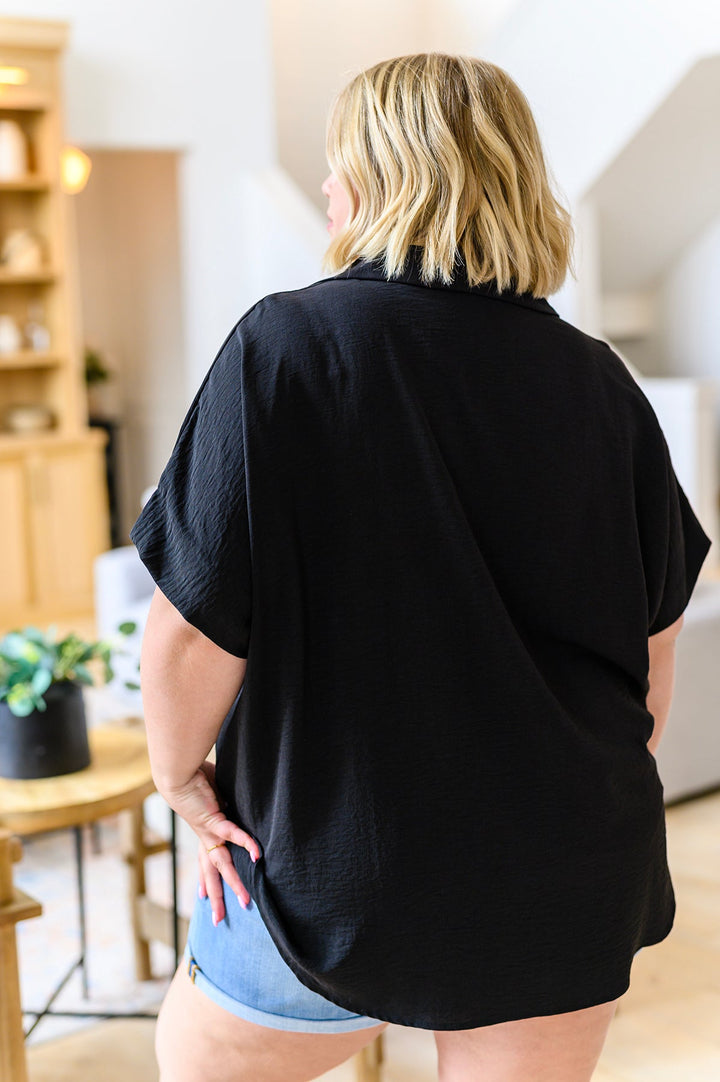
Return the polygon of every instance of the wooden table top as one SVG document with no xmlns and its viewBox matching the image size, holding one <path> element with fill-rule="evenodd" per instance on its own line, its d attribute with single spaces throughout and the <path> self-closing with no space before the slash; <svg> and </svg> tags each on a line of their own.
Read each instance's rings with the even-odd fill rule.
<svg viewBox="0 0 720 1082">
<path fill-rule="evenodd" d="M 154 791 L 144 729 L 113 723 L 89 728 L 91 763 L 89 767 L 76 773 L 43 779 L 21 780 L 0 778 L 0 825 L 18 834 L 25 835 L 88 823 L 137 805 Z"/>
</svg>

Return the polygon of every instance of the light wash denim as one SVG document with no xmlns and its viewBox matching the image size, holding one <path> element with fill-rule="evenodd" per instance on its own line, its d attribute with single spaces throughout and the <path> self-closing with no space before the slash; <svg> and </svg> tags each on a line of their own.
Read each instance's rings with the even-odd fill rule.
<svg viewBox="0 0 720 1082">
<path fill-rule="evenodd" d="M 191 920 L 184 960 L 188 972 L 197 987 L 222 1008 L 249 1021 L 272 1028 L 306 1032 L 344 1032 L 378 1025 L 380 1020 L 356 1014 L 336 1005 L 303 985 L 281 957 L 253 901 L 245 911 L 234 895 L 223 883 L 226 917 L 214 927 L 209 899 L 197 899 Z"/>
</svg>

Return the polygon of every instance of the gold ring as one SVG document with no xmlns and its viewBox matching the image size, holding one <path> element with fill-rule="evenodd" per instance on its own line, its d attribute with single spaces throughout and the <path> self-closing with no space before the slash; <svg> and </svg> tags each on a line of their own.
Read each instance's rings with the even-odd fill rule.
<svg viewBox="0 0 720 1082">
<path fill-rule="evenodd" d="M 217 843 L 211 847 L 206 850 L 208 854 L 209 853 L 213 851 L 215 849 L 222 846 L 225 843 Z"/>
</svg>

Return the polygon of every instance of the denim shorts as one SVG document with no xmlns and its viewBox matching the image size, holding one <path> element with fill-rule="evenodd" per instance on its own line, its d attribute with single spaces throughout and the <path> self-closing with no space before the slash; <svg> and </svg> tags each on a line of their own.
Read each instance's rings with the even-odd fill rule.
<svg viewBox="0 0 720 1082">
<path fill-rule="evenodd" d="M 282 958 L 263 921 L 254 900 L 244 910 L 230 889 L 223 883 L 226 916 L 215 928 L 209 899 L 197 899 L 191 919 L 183 962 L 195 985 L 219 1006 L 235 1015 L 254 1023 L 272 1028 L 305 1032 L 344 1032 L 380 1025 L 380 1020 L 353 1013 L 336 1005 L 303 985 Z"/>
</svg>

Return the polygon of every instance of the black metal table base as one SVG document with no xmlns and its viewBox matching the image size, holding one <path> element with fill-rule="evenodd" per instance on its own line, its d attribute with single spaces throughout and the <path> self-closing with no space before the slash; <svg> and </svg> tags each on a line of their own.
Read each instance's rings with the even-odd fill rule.
<svg viewBox="0 0 720 1082">
<path fill-rule="evenodd" d="M 24 1010 L 23 1014 L 35 1018 L 30 1027 L 25 1033 L 26 1040 L 44 1017 L 95 1018 L 104 1020 L 116 1018 L 157 1018 L 156 1013 L 132 1011 L 126 1012 L 110 1011 L 54 1010 L 52 1005 L 75 973 L 80 968 L 83 1000 L 89 999 L 89 992 L 86 961 L 87 953 L 87 939 L 82 826 L 74 826 L 74 836 L 80 953 L 50 995 L 42 1011 Z M 179 963 L 178 879 L 177 858 L 177 828 L 175 812 L 170 808 L 170 835 L 174 970 Z M 98 844 L 95 837 L 94 845 Z"/>
</svg>

